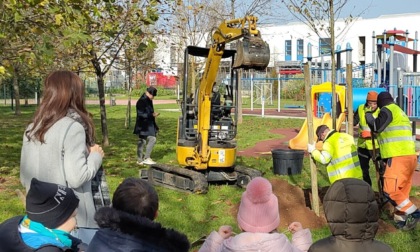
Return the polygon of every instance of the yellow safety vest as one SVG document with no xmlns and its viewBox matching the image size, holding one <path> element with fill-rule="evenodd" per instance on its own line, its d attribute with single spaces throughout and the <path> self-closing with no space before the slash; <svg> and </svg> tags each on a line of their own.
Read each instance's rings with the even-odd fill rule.
<svg viewBox="0 0 420 252">
<path fill-rule="evenodd" d="M 362 179 L 363 177 L 362 171 L 361 169 L 357 151 L 356 146 L 354 143 L 354 138 L 348 134 L 344 133 L 335 132 L 330 135 L 323 143 L 323 151 L 328 152 L 331 156 L 331 160 L 327 166 L 327 171 L 329 178 L 331 184 L 340 179 L 347 178 L 353 178 Z M 312 154 L 315 160 L 320 161 L 321 152 L 315 150 Z"/>
<path fill-rule="evenodd" d="M 384 106 L 391 111 L 393 119 L 389 125 L 382 132 L 378 134 L 378 141 L 382 158 L 389 158 L 399 156 L 416 155 L 414 138 L 413 137 L 411 124 L 409 118 L 401 108 L 392 102 L 391 104 Z"/>
<path fill-rule="evenodd" d="M 361 104 L 358 108 L 357 112 L 359 116 L 359 127 L 358 131 L 359 135 L 358 140 L 358 147 L 363 148 L 370 150 L 374 149 L 373 148 L 373 147 L 371 139 L 368 139 L 362 138 L 362 131 L 371 131 L 366 121 L 365 116 L 365 104 Z M 378 107 L 372 114 L 374 118 L 377 118 L 380 111 Z M 377 139 L 375 139 L 375 147 L 379 149 L 379 145 Z"/>
</svg>

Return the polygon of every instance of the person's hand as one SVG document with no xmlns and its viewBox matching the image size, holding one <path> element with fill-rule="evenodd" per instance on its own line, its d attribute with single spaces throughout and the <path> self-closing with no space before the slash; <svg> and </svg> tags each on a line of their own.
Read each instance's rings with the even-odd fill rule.
<svg viewBox="0 0 420 252">
<path fill-rule="evenodd" d="M 233 231 L 231 226 L 226 225 L 219 227 L 218 234 L 224 239 L 226 239 L 232 236 L 233 235 Z"/>
<path fill-rule="evenodd" d="M 293 235 L 294 233 L 303 229 L 302 224 L 299 222 L 293 222 L 289 225 L 288 229 Z"/>
<path fill-rule="evenodd" d="M 89 148 L 90 153 L 97 152 L 103 157 L 104 157 L 104 152 L 102 148 L 102 147 L 97 144 L 94 145 Z"/>
<path fill-rule="evenodd" d="M 371 137 L 371 132 L 367 130 L 363 130 L 361 133 L 362 138 L 366 139 L 370 139 Z"/>
<path fill-rule="evenodd" d="M 311 153 L 316 149 L 315 144 L 308 144 L 307 146 L 307 150 L 310 154 Z"/>
<path fill-rule="evenodd" d="M 155 117 L 159 116 L 160 114 L 161 113 L 154 112 L 153 115 Z"/>
</svg>

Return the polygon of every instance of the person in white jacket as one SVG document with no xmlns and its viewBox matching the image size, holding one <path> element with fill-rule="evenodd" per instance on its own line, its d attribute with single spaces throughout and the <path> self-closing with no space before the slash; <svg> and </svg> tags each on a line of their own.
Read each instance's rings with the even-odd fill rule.
<svg viewBox="0 0 420 252">
<path fill-rule="evenodd" d="M 298 222 L 291 223 L 288 228 L 292 235 L 292 241 L 290 242 L 286 235 L 277 231 L 280 221 L 279 209 L 277 196 L 272 193 L 272 185 L 267 179 L 260 177 L 255 177 L 247 186 L 246 190 L 242 195 L 237 217 L 238 225 L 243 232 L 234 236 L 232 227 L 228 226 L 221 226 L 218 232 L 214 231 L 209 235 L 198 252 L 250 251 L 269 252 L 292 252 L 307 251 L 312 243 L 311 233 L 309 229 L 303 229 L 302 224 Z"/>
</svg>

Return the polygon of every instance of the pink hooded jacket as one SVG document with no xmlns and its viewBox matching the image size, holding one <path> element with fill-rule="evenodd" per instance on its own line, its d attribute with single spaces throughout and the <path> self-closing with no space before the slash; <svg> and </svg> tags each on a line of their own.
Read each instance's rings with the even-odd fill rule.
<svg viewBox="0 0 420 252">
<path fill-rule="evenodd" d="M 224 240 L 215 230 L 210 234 L 198 252 L 233 252 L 237 251 L 244 252 L 257 252 L 299 252 L 308 250 L 312 243 L 311 233 L 309 229 L 304 229 L 294 233 L 292 236 L 292 243 L 288 240 L 287 236 L 281 233 L 256 233 L 244 232 Z"/>
</svg>

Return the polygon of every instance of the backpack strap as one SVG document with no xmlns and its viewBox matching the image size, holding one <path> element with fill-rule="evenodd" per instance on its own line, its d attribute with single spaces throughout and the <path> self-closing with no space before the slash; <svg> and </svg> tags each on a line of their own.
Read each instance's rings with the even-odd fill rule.
<svg viewBox="0 0 420 252">
<path fill-rule="evenodd" d="M 73 120 L 72 121 L 68 126 L 64 134 L 64 135 L 61 146 L 62 146 L 61 151 L 61 164 L 63 172 L 64 179 L 66 182 L 66 186 L 68 186 L 66 178 L 66 175 L 64 167 L 64 158 L 65 152 L 64 143 L 69 130 L 70 130 L 71 126 L 77 121 Z"/>
</svg>

